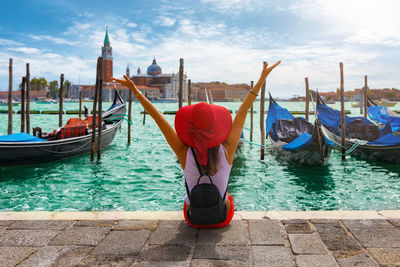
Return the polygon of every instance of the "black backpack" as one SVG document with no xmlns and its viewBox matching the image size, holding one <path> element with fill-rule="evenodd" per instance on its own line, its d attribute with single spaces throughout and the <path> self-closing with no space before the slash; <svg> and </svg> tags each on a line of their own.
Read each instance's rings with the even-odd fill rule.
<svg viewBox="0 0 400 267">
<path fill-rule="evenodd" d="M 203 174 L 201 167 L 197 161 L 195 153 L 191 147 L 193 155 L 195 159 L 196 165 L 200 174 L 196 185 L 192 189 L 190 193 L 189 191 L 187 183 L 185 178 L 185 185 L 186 189 L 190 202 L 190 207 L 187 213 L 187 217 L 192 224 L 199 225 L 217 224 L 225 221 L 227 216 L 226 206 L 224 202 L 227 193 L 227 189 L 222 198 L 216 185 L 213 184 L 212 179 L 208 174 Z M 200 179 L 204 177 L 210 179 L 210 183 L 200 183 Z"/>
</svg>

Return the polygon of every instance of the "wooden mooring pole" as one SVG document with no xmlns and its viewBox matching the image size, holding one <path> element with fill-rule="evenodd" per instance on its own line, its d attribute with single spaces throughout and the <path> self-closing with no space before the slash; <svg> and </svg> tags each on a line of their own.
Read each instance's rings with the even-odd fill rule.
<svg viewBox="0 0 400 267">
<path fill-rule="evenodd" d="M 179 90 L 178 94 L 179 102 L 179 110 L 182 107 L 183 103 L 183 76 L 184 66 L 184 62 L 183 58 L 180 58 L 179 75 Z"/>
<path fill-rule="evenodd" d="M 81 119 L 82 107 L 82 92 L 80 89 L 79 94 L 79 119 Z"/>
<path fill-rule="evenodd" d="M 96 124 L 97 112 L 97 103 L 98 99 L 99 83 L 100 77 L 102 74 L 102 72 L 100 72 L 101 57 L 98 57 L 97 63 L 96 74 L 96 83 L 94 96 L 93 107 L 92 124 L 92 128 L 91 147 L 91 158 L 92 162 L 94 160 L 96 137 L 96 128 L 97 122 Z"/>
<path fill-rule="evenodd" d="M 146 115 L 146 111 L 144 108 L 143 113 L 143 125 L 145 125 Z M 145 92 L 145 96 L 147 99 L 147 92 Z"/>
<path fill-rule="evenodd" d="M 345 120 L 345 115 L 344 96 L 344 82 L 343 67 L 343 63 L 341 62 L 339 63 L 340 69 L 340 89 L 341 109 L 341 140 L 342 150 L 341 148 L 342 156 L 342 160 L 345 160 L 345 155 L 344 155 L 346 151 L 345 146 L 346 133 Z"/>
<path fill-rule="evenodd" d="M 9 82 L 8 101 L 8 135 L 12 134 L 12 128 L 13 110 L 13 106 L 12 90 L 12 86 L 13 68 L 13 60 L 11 57 L 9 60 Z"/>
<path fill-rule="evenodd" d="M 132 92 L 133 91 L 129 90 L 128 107 L 128 122 L 129 120 L 128 125 L 128 144 L 131 144 L 131 125 L 130 123 L 131 119 L 132 101 Z M 144 125 L 144 122 L 143 123 Z"/>
<path fill-rule="evenodd" d="M 187 105 L 191 105 L 192 99 L 192 90 L 191 83 L 191 79 L 188 79 L 188 101 Z"/>
<path fill-rule="evenodd" d="M 25 85 L 26 87 L 25 77 L 22 77 L 21 90 L 21 111 L 20 109 L 21 117 L 21 132 L 25 132 Z"/>
<path fill-rule="evenodd" d="M 64 78 L 64 74 L 61 74 L 60 77 L 60 81 L 59 98 L 59 127 L 62 127 L 63 123 L 62 122 L 63 106 L 63 90 Z"/>
<path fill-rule="evenodd" d="M 253 103 L 250 110 L 250 142 L 254 141 L 253 140 L 253 112 L 254 114 L 253 107 Z M 254 81 L 251 81 L 250 86 L 250 90 L 252 90 L 254 85 Z"/>
<path fill-rule="evenodd" d="M 102 139 L 102 100 L 103 96 L 102 92 L 103 80 L 102 81 L 103 74 L 102 76 L 103 70 L 103 58 L 101 57 L 100 63 L 100 67 L 99 69 L 100 73 L 98 89 L 98 119 L 99 123 L 98 130 L 97 151 L 97 158 L 100 159 L 101 159 L 101 155 Z"/>
<path fill-rule="evenodd" d="M 364 117 L 367 118 L 367 109 L 368 111 L 367 103 L 368 99 L 367 98 L 368 87 L 367 80 L 368 78 L 366 74 L 364 77 L 364 79 L 365 83 L 363 92 L 364 96 L 364 104 L 363 102 L 364 110 Z"/>
<path fill-rule="evenodd" d="M 29 135 L 30 133 L 30 72 L 29 63 L 26 63 L 26 80 L 25 78 L 26 84 L 26 113 L 25 111 L 26 131 Z"/>
<path fill-rule="evenodd" d="M 305 118 L 308 122 L 309 120 L 309 103 L 310 99 L 309 92 L 309 84 L 308 77 L 305 77 L 306 96 L 305 111 Z"/>
<path fill-rule="evenodd" d="M 260 123 L 261 141 L 261 152 L 260 159 L 263 160 L 264 160 L 264 155 L 265 151 L 264 149 L 266 136 L 265 135 L 264 118 L 265 96 L 265 82 L 264 82 L 261 89 L 261 93 L 260 110 Z M 263 68 L 266 63 L 267 62 L 263 62 Z"/>
</svg>

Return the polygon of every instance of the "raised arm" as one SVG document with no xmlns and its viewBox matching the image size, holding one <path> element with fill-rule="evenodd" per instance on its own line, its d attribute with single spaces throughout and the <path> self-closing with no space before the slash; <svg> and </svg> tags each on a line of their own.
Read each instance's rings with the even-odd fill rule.
<svg viewBox="0 0 400 267">
<path fill-rule="evenodd" d="M 150 115 L 155 121 L 162 132 L 168 143 L 177 156 L 183 168 L 184 168 L 186 159 L 187 146 L 180 140 L 173 128 L 162 114 L 156 108 L 137 88 L 132 80 L 128 76 L 124 75 L 124 80 L 113 78 L 112 79 L 117 82 L 127 87 L 132 91 L 134 95 L 139 101 L 144 108 Z"/>
<path fill-rule="evenodd" d="M 273 66 L 268 67 L 268 63 L 265 63 L 262 72 L 258 81 L 242 103 L 234 119 L 231 131 L 227 139 L 224 143 L 224 146 L 227 151 L 228 157 L 228 163 L 232 164 L 234 156 L 243 128 L 248 111 L 256 98 L 259 92 L 261 87 L 265 81 L 270 72 L 278 65 L 279 65 L 281 61 L 277 61 Z"/>
</svg>

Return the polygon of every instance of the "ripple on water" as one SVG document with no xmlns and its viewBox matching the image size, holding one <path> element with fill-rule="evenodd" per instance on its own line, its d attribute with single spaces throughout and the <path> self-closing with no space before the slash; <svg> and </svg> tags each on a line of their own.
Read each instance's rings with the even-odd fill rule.
<svg viewBox="0 0 400 267">
<path fill-rule="evenodd" d="M 132 135 L 131 145 L 127 145 L 127 126 L 123 124 L 112 145 L 104 150 L 100 161 L 91 162 L 89 155 L 79 156 L 45 164 L 0 168 L 0 210 L 13 210 L 17 211 L 30 210 L 78 211 L 93 210 L 181 210 L 185 193 L 183 175 L 180 165 L 155 123 L 148 117 L 144 126 L 139 112 L 143 109 L 138 105 L 134 105 Z M 345 162 L 341 161 L 339 152 L 333 151 L 329 165 L 324 167 L 306 168 L 278 162 L 266 149 L 265 159 L 260 161 L 260 148 L 246 143 L 234 160 L 228 189 L 235 200 L 235 205 L 238 210 L 295 210 L 400 209 L 400 166 L 395 165 L 375 163 L 348 157 Z M 58 126 L 58 117 L 50 115 L 38 115 L 31 118 L 32 125 L 40 125 L 47 131 Z M 0 114 L 0 132 L 5 134 L 7 127 L 7 114 Z M 291 110 L 303 110 L 302 103 L 282 103 Z M 175 110 L 176 104 L 156 104 L 160 110 Z M 241 103 L 223 103 L 228 109 L 237 110 Z M 254 126 L 254 141 L 258 142 L 260 134 L 259 127 Z M 18 117 L 14 116 L 13 124 L 14 132 L 18 132 Z M 65 103 L 65 109 L 77 109 L 77 104 Z M 49 106 L 35 106 L 35 109 L 53 109 Z M 166 116 L 167 120 L 173 124 L 174 116 Z M 354 115 L 359 111 L 348 106 Z M 249 140 L 249 131 L 244 131 L 245 137 Z M 249 119 L 244 127 L 250 128 Z M 257 112 L 260 105 L 254 105 Z M 65 116 L 65 120 L 73 116 Z"/>
</svg>

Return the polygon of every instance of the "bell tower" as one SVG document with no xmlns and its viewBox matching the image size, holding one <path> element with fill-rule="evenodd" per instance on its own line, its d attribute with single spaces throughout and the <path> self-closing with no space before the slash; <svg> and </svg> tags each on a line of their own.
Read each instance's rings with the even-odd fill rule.
<svg viewBox="0 0 400 267">
<path fill-rule="evenodd" d="M 112 47 L 110 46 L 110 42 L 108 34 L 108 27 L 106 30 L 104 42 L 102 49 L 103 67 L 103 82 L 112 82 L 113 72 L 113 66 Z"/>
</svg>

